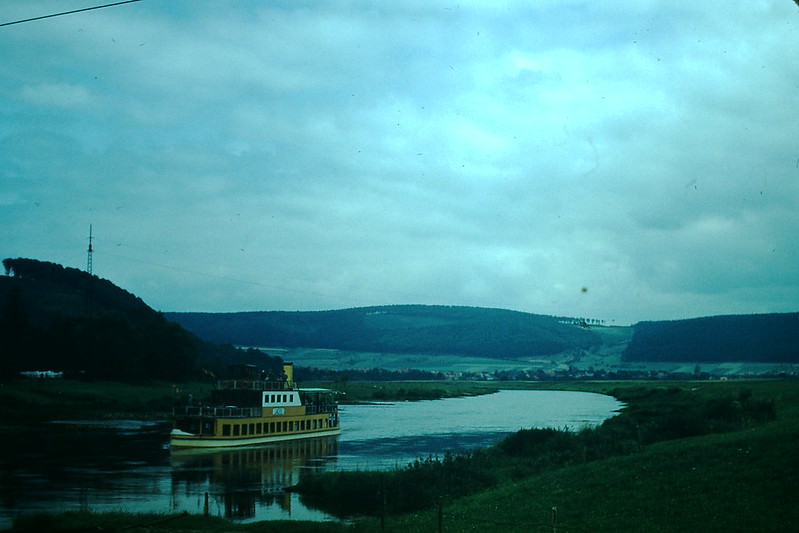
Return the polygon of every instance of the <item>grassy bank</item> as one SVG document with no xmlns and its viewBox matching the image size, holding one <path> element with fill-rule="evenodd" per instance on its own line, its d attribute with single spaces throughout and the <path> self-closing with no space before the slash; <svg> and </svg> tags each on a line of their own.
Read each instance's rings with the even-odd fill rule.
<svg viewBox="0 0 799 533">
<path fill-rule="evenodd" d="M 483 532 L 552 531 L 554 525 L 560 531 L 603 532 L 634 531 L 649 532 L 726 531 L 799 531 L 799 509 L 796 504 L 799 463 L 796 458 L 795 443 L 799 433 L 796 426 L 775 422 L 759 428 L 652 444 L 639 453 L 564 468 L 512 482 L 460 499 L 443 502 L 440 513 L 436 507 L 420 512 L 386 518 L 387 530 L 409 532 L 436 531 L 440 521 L 447 532 L 479 531 Z M 369 522 L 374 531 L 378 529 L 378 519 Z M 553 509 L 557 509 L 554 524 Z"/>
<path fill-rule="evenodd" d="M 795 504 L 798 495 L 799 463 L 795 449 L 799 431 L 799 382 L 756 382 L 668 384 L 664 389 L 660 384 L 612 385 L 622 397 L 625 391 L 641 398 L 647 389 L 664 391 L 663 399 L 680 385 L 712 405 L 720 398 L 749 398 L 755 401 L 773 401 L 776 408 L 776 419 L 766 422 L 745 421 L 740 428 L 724 432 L 670 439 L 643 445 L 638 451 L 594 461 L 580 462 L 501 482 L 492 487 L 461 498 L 443 498 L 424 510 L 382 518 L 386 531 L 418 532 L 443 530 L 449 532 L 577 531 L 588 532 L 644 531 L 648 532 L 697 531 L 799 531 L 799 509 Z M 630 401 L 631 410 L 642 413 L 656 407 L 660 414 L 652 413 L 652 418 L 671 412 L 666 402 L 653 402 L 656 392 L 645 402 Z M 380 531 L 380 519 L 374 518 L 363 522 L 364 527 Z"/>
<path fill-rule="evenodd" d="M 202 398 L 210 392 L 210 385 L 201 383 L 181 384 L 158 382 L 146 384 L 131 384 L 118 382 L 51 379 L 13 380 L 0 385 L 0 419 L 4 428 L 50 420 L 113 418 L 164 418 L 170 414 L 174 402 L 184 400 L 190 393 L 195 398 Z"/>
<path fill-rule="evenodd" d="M 612 394 L 628 404 L 623 415 L 606 422 L 606 429 L 580 436 L 554 431 L 520 432 L 493 449 L 435 461 L 420 461 L 405 479 L 365 472 L 344 475 L 333 489 L 345 500 L 374 501 L 373 517 L 357 517 L 351 524 L 279 523 L 234 524 L 207 517 L 69 514 L 71 522 L 47 516 L 21 517 L 16 530 L 43 530 L 29 525 L 50 519 L 54 525 L 46 530 L 100 527 L 106 530 L 147 526 L 148 531 L 394 531 L 398 532 L 447 531 L 515 532 L 522 531 L 616 531 L 799 531 L 799 509 L 796 504 L 799 461 L 794 450 L 799 433 L 799 383 L 791 381 L 697 382 L 601 382 L 472 384 L 476 393 L 493 387 L 574 390 Z M 400 507 L 392 489 L 416 493 L 421 505 Z M 386 384 L 358 384 L 362 392 L 351 394 L 367 401 Z M 407 390 L 417 384 L 395 383 L 390 390 Z M 427 490 L 436 486 L 448 489 L 438 493 Z M 431 389 L 448 385 L 429 383 Z M 349 492 L 355 486 L 361 495 Z"/>
</svg>

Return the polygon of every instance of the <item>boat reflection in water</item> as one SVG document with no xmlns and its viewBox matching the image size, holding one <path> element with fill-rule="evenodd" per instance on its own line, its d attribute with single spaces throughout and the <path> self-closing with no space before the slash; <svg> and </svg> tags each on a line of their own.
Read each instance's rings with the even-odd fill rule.
<svg viewBox="0 0 799 533">
<path fill-rule="evenodd" d="M 171 454 L 172 472 L 172 493 L 174 498 L 189 501 L 192 495 L 197 495 L 198 506 L 202 495 L 202 510 L 210 514 L 241 521 L 291 518 L 307 520 L 334 519 L 321 512 L 307 508 L 300 503 L 297 495 L 284 491 L 288 487 L 297 484 L 302 473 L 322 470 L 330 467 L 337 460 L 338 442 L 335 437 L 320 437 L 251 447 L 228 449 L 174 449 Z M 198 509 L 184 509 L 190 512 L 198 512 Z"/>
</svg>

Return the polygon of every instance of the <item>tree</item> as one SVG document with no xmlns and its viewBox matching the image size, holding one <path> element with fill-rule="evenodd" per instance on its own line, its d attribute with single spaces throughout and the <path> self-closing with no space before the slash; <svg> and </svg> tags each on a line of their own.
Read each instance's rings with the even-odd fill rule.
<svg viewBox="0 0 799 533">
<path fill-rule="evenodd" d="M 28 341 L 30 327 L 28 323 L 28 315 L 22 301 L 20 286 L 14 286 L 9 292 L 0 321 L 0 346 L 2 346 L 2 354 L 0 354 L 0 375 L 8 375 L 18 372 L 21 368 L 21 363 L 24 350 Z"/>
</svg>

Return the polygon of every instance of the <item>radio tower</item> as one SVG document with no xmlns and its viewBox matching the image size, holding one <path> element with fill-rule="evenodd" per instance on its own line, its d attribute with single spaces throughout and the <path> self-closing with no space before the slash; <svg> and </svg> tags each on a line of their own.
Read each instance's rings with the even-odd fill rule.
<svg viewBox="0 0 799 533">
<path fill-rule="evenodd" d="M 92 274 L 92 256 L 93 252 L 92 243 L 92 226 L 90 223 L 90 229 L 88 245 L 87 269 L 87 273 Z"/>
</svg>

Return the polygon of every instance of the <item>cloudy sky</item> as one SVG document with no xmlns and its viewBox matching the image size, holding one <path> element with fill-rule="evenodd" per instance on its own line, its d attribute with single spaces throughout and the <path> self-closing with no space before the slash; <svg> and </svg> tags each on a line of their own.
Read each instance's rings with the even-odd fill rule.
<svg viewBox="0 0 799 533">
<path fill-rule="evenodd" d="M 86 269 L 89 225 L 94 235 L 93 270 L 163 311 L 314 310 L 405 303 L 498 307 L 544 314 L 594 317 L 616 324 L 732 313 L 799 311 L 799 8 L 792 0 L 673 2 L 633 0 L 601 2 L 555 0 L 459 2 L 144 0 L 135 3 L 0 27 L 0 256 L 33 258 Z M 3 0 L 0 24 L 109 2 L 85 0 Z"/>
</svg>

